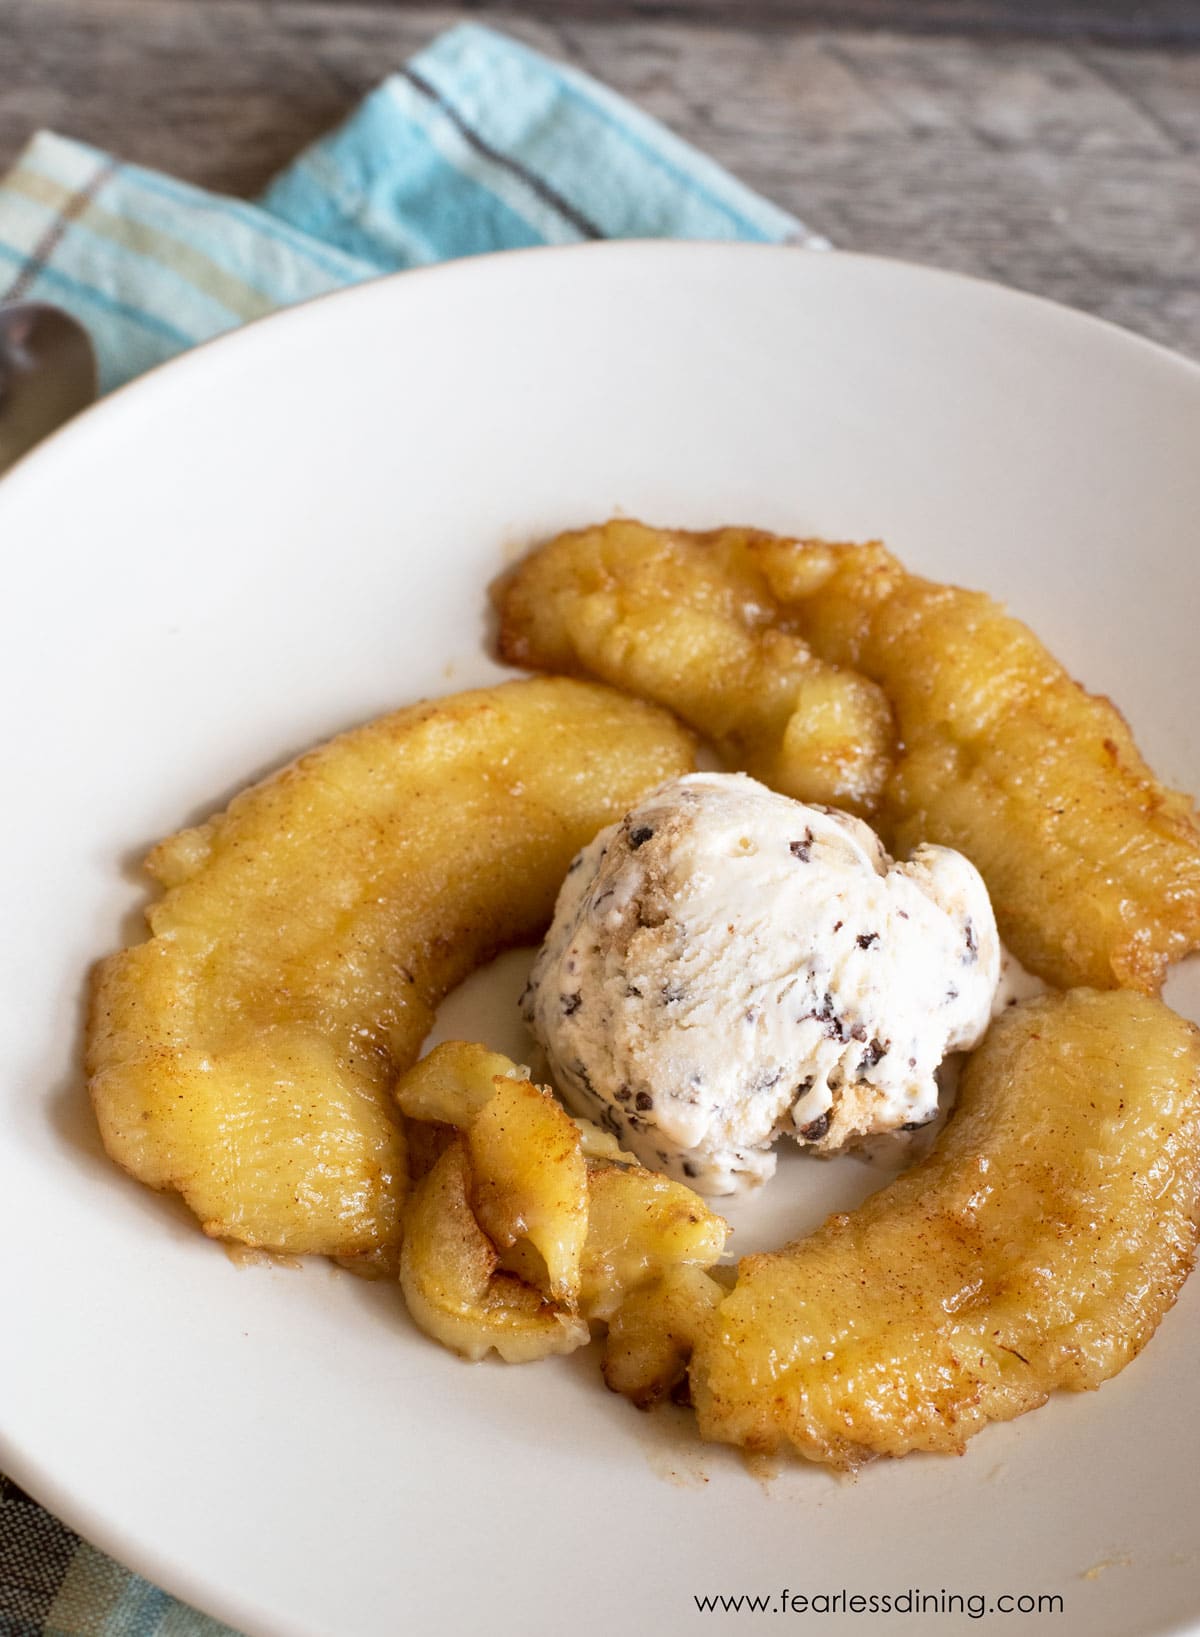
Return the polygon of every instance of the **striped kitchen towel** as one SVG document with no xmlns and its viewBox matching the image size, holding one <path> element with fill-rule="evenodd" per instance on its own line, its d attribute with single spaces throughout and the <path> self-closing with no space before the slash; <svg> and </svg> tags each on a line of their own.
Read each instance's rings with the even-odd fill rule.
<svg viewBox="0 0 1200 1637">
<path fill-rule="evenodd" d="M 37 297 L 67 308 L 87 326 L 97 347 L 102 390 L 109 390 L 188 347 L 282 306 L 387 272 L 492 250 L 606 238 L 738 239 L 826 248 L 826 243 L 598 83 L 485 28 L 467 24 L 444 35 L 372 93 L 341 128 L 302 154 L 254 205 L 191 187 L 51 133 L 36 136 L 0 184 L 0 300 Z M 13 1484 L 0 1477 L 0 1637 L 228 1637 L 228 1628 L 178 1602 L 82 1541 Z"/>
<path fill-rule="evenodd" d="M 109 390 L 181 350 L 282 306 L 383 273 L 492 250 L 610 238 L 738 239 L 826 247 L 822 240 L 595 81 L 482 26 L 463 25 L 445 34 L 371 93 L 341 128 L 303 152 L 254 205 L 206 192 L 49 132 L 35 136 L 0 185 L 0 300 L 40 298 L 68 309 L 88 327 L 98 350 L 101 390 Z"/>
</svg>

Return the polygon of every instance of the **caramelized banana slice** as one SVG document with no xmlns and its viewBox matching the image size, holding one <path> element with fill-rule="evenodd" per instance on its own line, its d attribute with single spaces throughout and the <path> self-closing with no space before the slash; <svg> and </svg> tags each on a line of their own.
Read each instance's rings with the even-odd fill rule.
<svg viewBox="0 0 1200 1637">
<path fill-rule="evenodd" d="M 1009 1419 L 1041 1404 L 1055 1388 L 1092 1389 L 1121 1370 L 1149 1339 L 1186 1278 L 1194 1256 L 1200 1172 L 1200 1033 L 1158 1002 L 1135 993 L 1080 990 L 1027 1002 L 1000 1017 L 966 1068 L 957 1109 L 933 1153 L 853 1213 L 831 1217 L 818 1232 L 778 1253 L 745 1258 L 734 1289 L 699 1334 L 689 1374 L 702 1435 L 765 1452 L 789 1443 L 804 1456 L 840 1467 L 912 1450 L 957 1451 L 987 1421 Z"/>
<path fill-rule="evenodd" d="M 899 853 L 924 840 L 959 848 L 978 866 L 990 890 L 1002 938 L 1026 967 L 1053 984 L 1159 989 L 1168 963 L 1200 946 L 1200 834 L 1190 799 L 1160 783 L 1140 755 L 1124 720 L 1110 700 L 1085 693 L 1027 628 L 987 596 L 911 576 L 883 547 L 830 545 L 760 537 L 753 548 L 774 592 L 824 659 L 861 670 L 884 687 L 895 709 L 904 750 L 887 787 L 882 811 Z"/>
<path fill-rule="evenodd" d="M 439 1047 L 398 1082 L 396 1100 L 417 1131 L 461 1128 L 419 1185 L 407 1218 L 401 1282 L 415 1320 L 434 1338 L 473 1359 L 494 1346 L 510 1362 L 566 1348 L 544 1322 L 551 1313 L 564 1325 L 578 1307 L 587 1319 L 608 1320 L 630 1291 L 685 1266 L 710 1266 L 723 1249 L 727 1227 L 687 1188 L 642 1169 L 593 1126 L 569 1117 L 548 1088 L 537 1088 L 505 1057 L 469 1043 L 453 1042 Z M 536 1342 L 529 1339 L 530 1297 L 538 1295 Z M 612 1157 L 584 1159 L 590 1149 Z M 508 1326 L 518 1334 L 504 1341 Z"/>
<path fill-rule="evenodd" d="M 646 1409 L 684 1385 L 688 1363 L 706 1324 L 710 1322 L 725 1292 L 712 1276 L 692 1263 L 669 1268 L 657 1282 L 633 1291 L 624 1301 L 610 1322 L 603 1361 L 604 1380 L 610 1389 L 625 1396 L 639 1408 Z"/>
<path fill-rule="evenodd" d="M 580 1133 L 582 1149 L 586 1160 L 602 1160 L 633 1167 L 638 1164 L 635 1156 L 623 1149 L 613 1135 L 587 1119 L 577 1116 L 570 1116 Z"/>
<path fill-rule="evenodd" d="M 729 1230 L 725 1220 L 708 1210 L 701 1198 L 684 1185 L 640 1167 L 588 1161 L 588 1230 L 583 1254 L 580 1307 L 590 1319 L 610 1320 L 630 1292 L 656 1280 L 670 1269 L 688 1263 L 705 1269 L 719 1260 Z"/>
<path fill-rule="evenodd" d="M 595 685 L 544 678 L 468 693 L 403 710 L 338 737 L 236 798 L 225 813 L 160 845 L 148 862 L 165 895 L 148 911 L 153 938 L 102 963 L 94 990 L 86 1045 L 91 1097 L 109 1155 L 147 1185 L 179 1191 L 209 1234 L 280 1251 L 378 1259 L 395 1249 L 406 1182 L 403 1139 L 388 1096 L 396 1073 L 412 1064 L 443 994 L 498 948 L 540 936 L 573 853 L 649 789 L 689 768 L 691 737 L 663 713 Z"/>
<path fill-rule="evenodd" d="M 499 1267 L 496 1249 L 476 1221 L 467 1197 L 472 1177 L 462 1138 L 455 1138 L 429 1174 L 416 1186 L 406 1214 L 406 1230 L 400 1261 L 400 1281 L 410 1315 L 429 1336 L 473 1362 L 494 1350 L 507 1362 L 518 1363 L 572 1351 L 589 1340 L 587 1322 L 546 1301 L 539 1292 Z"/>
<path fill-rule="evenodd" d="M 682 1261 L 710 1265 L 720 1255 L 727 1227 L 688 1189 L 642 1169 L 609 1135 L 587 1121 L 570 1118 L 549 1089 L 534 1086 L 510 1059 L 469 1042 L 441 1044 L 399 1079 L 394 1096 L 412 1122 L 418 1148 L 422 1131 L 463 1129 L 471 1176 L 469 1192 L 476 1219 L 498 1253 L 501 1267 L 571 1309 L 582 1302 L 588 1317 L 606 1319 L 630 1290 Z"/>
<path fill-rule="evenodd" d="M 655 529 L 628 520 L 558 536 L 517 566 L 498 589 L 501 653 L 512 664 L 562 672 L 591 674 L 670 708 L 715 742 L 727 760 L 794 798 L 841 805 L 866 815 L 874 810 L 891 766 L 895 735 L 890 707 L 876 684 L 816 657 L 775 599 L 753 552 L 757 532 L 731 527 L 707 534 Z"/>
<path fill-rule="evenodd" d="M 495 1094 L 499 1077 L 525 1081 L 528 1071 L 504 1055 L 470 1042 L 450 1041 L 438 1045 L 403 1074 L 396 1084 L 395 1099 L 403 1114 L 414 1121 L 442 1123 L 465 1130 Z"/>
<path fill-rule="evenodd" d="M 503 1264 L 557 1301 L 574 1308 L 579 1294 L 581 1256 L 587 1227 L 587 1176 L 580 1125 L 565 1112 L 550 1090 L 532 1085 L 523 1069 L 504 1056 L 471 1042 L 448 1042 L 438 1046 L 403 1076 L 395 1088 L 396 1103 L 420 1133 L 429 1128 L 416 1122 L 437 1122 L 442 1129 L 462 1128 L 472 1176 L 471 1199 L 477 1221 L 502 1256 Z"/>
<path fill-rule="evenodd" d="M 473 1181 L 471 1197 L 478 1223 L 498 1249 L 510 1248 L 520 1239 L 527 1239 L 545 1262 L 548 1296 L 573 1309 L 579 1297 L 583 1248 L 588 1228 L 588 1176 L 578 1128 L 548 1090 L 501 1075 L 494 1080 L 494 1093 L 467 1129 L 465 1141 Z"/>
</svg>

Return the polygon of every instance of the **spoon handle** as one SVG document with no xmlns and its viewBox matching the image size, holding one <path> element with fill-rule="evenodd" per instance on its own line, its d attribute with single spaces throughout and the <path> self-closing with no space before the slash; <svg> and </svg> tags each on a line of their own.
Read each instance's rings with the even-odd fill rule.
<svg viewBox="0 0 1200 1637">
<path fill-rule="evenodd" d="M 0 475 L 27 451 L 92 402 L 98 392 L 95 353 L 86 330 L 72 316 L 49 304 L 38 302 L 0 303 Z"/>
</svg>

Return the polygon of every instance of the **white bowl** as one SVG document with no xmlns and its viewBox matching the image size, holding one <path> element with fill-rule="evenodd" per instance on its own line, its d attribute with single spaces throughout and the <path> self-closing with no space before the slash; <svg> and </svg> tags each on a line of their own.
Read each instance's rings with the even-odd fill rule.
<svg viewBox="0 0 1200 1637">
<path fill-rule="evenodd" d="M 396 704 L 487 680 L 485 584 L 512 553 L 540 535 L 619 511 L 696 527 L 735 521 L 844 538 L 881 535 L 914 567 L 1004 596 L 1088 685 L 1115 696 L 1161 774 L 1199 788 L 1200 370 L 1100 323 L 983 284 L 877 260 L 777 249 L 650 244 L 515 253 L 388 279 L 285 313 L 194 353 L 108 400 L 23 463 L 0 486 L 5 757 L 0 1214 L 0 1463 L 83 1533 L 173 1591 L 250 1632 L 286 1637 L 719 1631 L 748 1628 L 748 1613 L 701 1616 L 693 1599 L 713 1594 L 1061 1595 L 1058 1637 L 1182 1630 L 1200 1614 L 1200 1417 L 1194 1414 L 1200 1287 L 1188 1289 L 1144 1355 L 1108 1386 L 982 1433 L 962 1459 L 910 1458 L 845 1481 L 796 1465 L 765 1486 L 729 1451 L 698 1446 L 681 1414 L 642 1418 L 602 1388 L 591 1356 L 518 1368 L 464 1366 L 414 1332 L 396 1294 L 324 1267 L 235 1269 L 175 1205 L 120 1176 L 102 1157 L 79 1080 L 79 1030 L 88 963 L 134 930 L 145 892 L 132 865 L 146 846 L 309 743 Z M 925 1616 L 856 1615 L 853 1630 L 934 1630 Z M 1196 1016 L 1200 987 L 1182 973 L 1170 995 Z M 486 981 L 451 1003 L 468 1025 Z M 935 1629 L 976 1629 L 969 1603 Z"/>
</svg>

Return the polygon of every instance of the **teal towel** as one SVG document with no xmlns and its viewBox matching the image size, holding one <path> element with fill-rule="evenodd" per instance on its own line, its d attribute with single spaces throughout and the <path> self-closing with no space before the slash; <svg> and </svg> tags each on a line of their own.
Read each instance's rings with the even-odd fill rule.
<svg viewBox="0 0 1200 1637">
<path fill-rule="evenodd" d="M 97 348 L 102 391 L 110 390 L 182 350 L 280 307 L 384 273 L 488 251 L 607 238 L 733 239 L 828 248 L 820 238 L 598 83 L 485 28 L 466 24 L 444 35 L 370 94 L 342 127 L 304 152 L 253 205 L 178 182 L 52 133 L 37 134 L 0 184 L 0 301 L 36 297 L 66 308 L 87 325 Z M 21 1637 L 229 1637 L 227 1628 L 179 1603 L 81 1540 L 0 1476 L 0 1633 Z"/>
<path fill-rule="evenodd" d="M 825 248 L 827 243 L 595 81 L 478 25 L 463 25 L 445 34 L 371 93 L 342 127 L 301 154 L 254 205 L 206 192 L 49 132 L 35 136 L 0 185 L 0 300 L 40 298 L 65 308 L 85 323 L 97 346 L 102 392 L 200 341 L 288 304 L 384 273 L 482 252 L 605 238 L 737 239 Z"/>
</svg>

